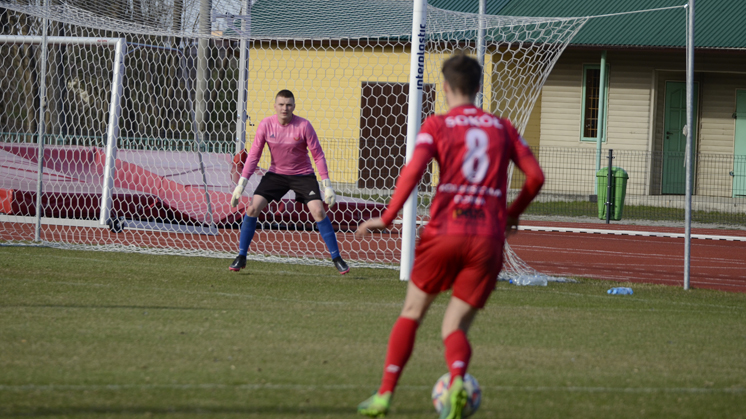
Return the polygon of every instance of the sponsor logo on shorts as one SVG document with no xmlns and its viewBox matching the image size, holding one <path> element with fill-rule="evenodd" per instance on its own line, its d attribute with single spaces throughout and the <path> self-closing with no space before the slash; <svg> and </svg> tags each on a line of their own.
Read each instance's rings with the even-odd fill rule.
<svg viewBox="0 0 746 419">
<path fill-rule="evenodd" d="M 311 196 L 315 195 L 314 191 L 311 191 L 309 194 L 309 196 Z"/>
</svg>

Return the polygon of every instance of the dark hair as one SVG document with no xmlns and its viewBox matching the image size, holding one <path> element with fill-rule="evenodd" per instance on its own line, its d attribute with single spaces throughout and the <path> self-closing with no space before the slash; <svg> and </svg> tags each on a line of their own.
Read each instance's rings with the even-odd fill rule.
<svg viewBox="0 0 746 419">
<path fill-rule="evenodd" d="M 459 54 L 451 57 L 444 62 L 442 68 L 442 72 L 445 79 L 454 90 L 458 91 L 462 94 L 471 96 L 477 93 L 481 84 L 482 74 L 482 67 L 475 59 L 463 54 Z"/>
<path fill-rule="evenodd" d="M 278 97 L 289 98 L 293 99 L 293 102 L 295 99 L 293 94 L 290 90 L 284 89 L 282 90 L 280 90 L 276 95 L 275 99 Z"/>
</svg>

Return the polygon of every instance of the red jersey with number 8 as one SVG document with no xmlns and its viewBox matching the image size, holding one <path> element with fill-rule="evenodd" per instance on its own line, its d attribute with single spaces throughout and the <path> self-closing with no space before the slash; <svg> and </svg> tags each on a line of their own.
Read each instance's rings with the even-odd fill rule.
<svg viewBox="0 0 746 419">
<path fill-rule="evenodd" d="M 507 215 L 518 217 L 536 195 L 543 182 L 543 173 L 527 144 L 507 119 L 499 118 L 472 105 L 452 108 L 447 114 L 431 116 L 425 121 L 417 138 L 413 157 L 401 173 L 394 196 L 382 218 L 387 225 L 391 223 L 418 182 L 431 159 L 436 159 L 440 169 L 436 193 L 431 204 L 430 219 L 424 234 L 429 235 L 471 235 L 504 238 Z M 526 175 L 527 181 L 523 191 L 506 212 L 506 195 L 509 164 L 512 160 Z"/>
</svg>

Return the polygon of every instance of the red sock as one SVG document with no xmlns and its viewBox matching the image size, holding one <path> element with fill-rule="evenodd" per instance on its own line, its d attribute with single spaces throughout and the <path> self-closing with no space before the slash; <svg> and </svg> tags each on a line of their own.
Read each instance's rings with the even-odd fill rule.
<svg viewBox="0 0 746 419">
<path fill-rule="evenodd" d="M 387 392 L 393 392 L 400 376 L 412 352 L 414 346 L 417 329 L 419 325 L 417 321 L 407 318 L 399 317 L 393 327 L 389 339 L 383 377 L 378 393 L 383 394 Z"/>
<path fill-rule="evenodd" d="M 460 376 L 463 378 L 467 370 L 471 355 L 471 348 L 465 332 L 459 329 L 458 329 L 444 339 L 445 351 L 445 357 L 451 376 L 451 383 L 456 376 Z"/>
</svg>

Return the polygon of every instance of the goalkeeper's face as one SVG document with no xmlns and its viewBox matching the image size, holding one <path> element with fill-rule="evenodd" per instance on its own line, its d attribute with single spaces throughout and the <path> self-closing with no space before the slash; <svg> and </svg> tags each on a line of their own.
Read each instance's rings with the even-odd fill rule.
<svg viewBox="0 0 746 419">
<path fill-rule="evenodd" d="M 279 122 L 284 125 L 289 123 L 292 118 L 295 105 L 293 98 L 289 98 L 278 96 L 275 100 L 274 108 L 278 117 Z"/>
</svg>

